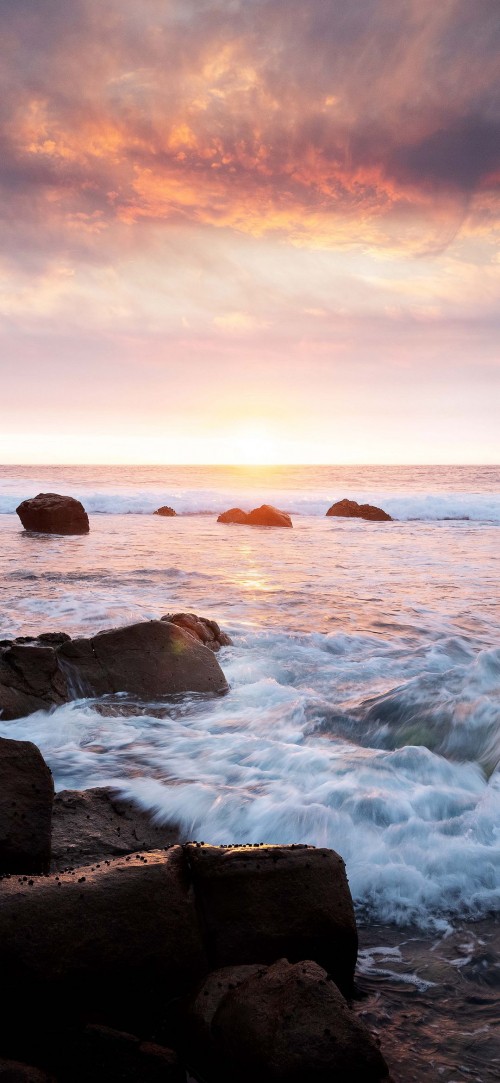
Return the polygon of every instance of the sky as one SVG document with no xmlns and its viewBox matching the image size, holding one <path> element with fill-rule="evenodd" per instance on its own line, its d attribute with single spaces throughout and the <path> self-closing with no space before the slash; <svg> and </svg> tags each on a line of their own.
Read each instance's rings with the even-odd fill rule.
<svg viewBox="0 0 500 1083">
<path fill-rule="evenodd" d="M 141 0 L 0 0 L 0 462 L 306 462 L 313 463 L 500 462 L 500 152 L 500 0 Z"/>
</svg>

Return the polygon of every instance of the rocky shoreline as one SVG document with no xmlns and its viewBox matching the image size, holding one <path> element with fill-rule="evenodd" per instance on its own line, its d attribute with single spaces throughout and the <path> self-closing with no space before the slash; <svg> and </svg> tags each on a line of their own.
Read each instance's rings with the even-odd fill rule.
<svg viewBox="0 0 500 1083">
<path fill-rule="evenodd" d="M 0 1079 L 33 1081 L 122 1080 L 139 1083 L 186 1080 L 186 1072 L 203 1081 L 298 1080 L 387 1081 L 388 1069 L 376 1041 L 350 1006 L 357 952 L 357 929 L 343 861 L 334 851 L 306 846 L 216 846 L 182 841 L 175 825 L 162 826 L 108 789 L 62 792 L 54 797 L 44 759 L 32 743 L 0 739 L 0 773 L 10 781 L 0 804 L 0 963 L 8 996 L 0 1041 Z M 12 840 L 21 837 L 21 843 L 16 854 Z M 46 871 L 40 872 L 40 850 Z"/>
</svg>

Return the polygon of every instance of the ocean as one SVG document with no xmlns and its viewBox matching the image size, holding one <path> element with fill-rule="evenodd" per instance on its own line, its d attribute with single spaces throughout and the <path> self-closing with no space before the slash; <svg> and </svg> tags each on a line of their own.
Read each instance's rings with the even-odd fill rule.
<svg viewBox="0 0 500 1083">
<path fill-rule="evenodd" d="M 447 1023 L 450 1034 L 467 992 L 476 998 L 472 1024 L 483 1038 L 432 1053 L 441 1080 L 453 1080 L 461 1063 L 476 1081 L 496 1078 L 491 1049 L 484 1045 L 500 1000 L 500 971 L 490 943 L 500 943 L 494 918 L 500 909 L 500 469 L 496 467 L 0 467 L 1 637 L 60 630 L 75 635 L 176 611 L 191 611 L 217 620 L 234 641 L 218 655 L 231 689 L 223 698 L 188 697 L 167 705 L 142 704 L 121 714 L 103 712 L 103 703 L 85 700 L 0 725 L 1 735 L 36 741 L 51 767 L 57 789 L 112 785 L 166 821 L 178 822 L 188 837 L 214 842 L 306 842 L 332 847 L 343 854 L 360 924 L 385 931 L 365 946 L 360 963 L 373 996 L 365 1012 L 375 1026 L 381 982 L 400 1005 L 417 996 L 421 1007 L 431 997 L 430 1019 L 444 1010 L 442 990 L 451 979 Z M 82 499 L 91 519 L 91 534 L 77 538 L 25 534 L 15 513 L 18 502 L 43 490 L 67 493 Z M 292 514 L 293 531 L 218 525 L 215 514 L 236 505 L 248 510 L 266 501 Z M 324 517 L 329 505 L 345 496 L 379 505 L 396 518 L 392 524 Z M 175 507 L 177 518 L 163 519 L 152 514 L 161 503 Z M 428 960 L 442 962 L 437 982 Z"/>
</svg>

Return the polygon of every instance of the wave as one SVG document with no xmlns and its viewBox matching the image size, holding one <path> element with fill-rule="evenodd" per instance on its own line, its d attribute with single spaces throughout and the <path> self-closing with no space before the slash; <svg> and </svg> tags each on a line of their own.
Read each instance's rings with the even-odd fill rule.
<svg viewBox="0 0 500 1083">
<path fill-rule="evenodd" d="M 222 488 L 216 489 L 183 489 L 135 486 L 100 489 L 74 485 L 71 493 L 82 501 L 87 511 L 93 515 L 150 515 L 162 504 L 172 505 L 179 515 L 216 515 L 230 507 L 239 506 L 247 512 L 261 502 L 273 504 L 296 516 L 324 517 L 331 504 L 342 498 L 354 496 L 359 503 L 372 503 L 385 509 L 394 519 L 404 521 L 456 521 L 500 522 L 500 493 L 456 492 L 423 492 L 405 493 L 386 490 L 341 491 L 274 489 L 262 489 L 261 493 Z M 0 514 L 15 514 L 16 507 L 23 499 L 40 491 L 47 491 L 47 479 L 39 483 L 33 482 L 30 490 L 5 486 L 0 493 Z"/>
</svg>

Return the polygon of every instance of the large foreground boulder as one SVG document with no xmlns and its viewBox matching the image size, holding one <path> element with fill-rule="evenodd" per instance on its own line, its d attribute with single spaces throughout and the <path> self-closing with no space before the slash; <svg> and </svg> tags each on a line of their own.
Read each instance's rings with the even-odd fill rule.
<svg viewBox="0 0 500 1083">
<path fill-rule="evenodd" d="M 291 528 L 293 525 L 291 518 L 286 512 L 281 511 L 273 506 L 265 504 L 247 513 L 243 512 L 240 508 L 235 508 L 219 515 L 217 521 L 223 523 L 235 523 L 240 525 L 261 526 L 286 527 Z"/>
<path fill-rule="evenodd" d="M 344 499 L 333 504 L 326 513 L 327 516 L 332 516 L 348 518 L 361 518 L 370 521 L 392 521 L 392 517 L 387 513 L 378 507 L 368 504 L 360 504 L 353 500 Z"/>
<path fill-rule="evenodd" d="M 0 737 L 0 874 L 11 873 L 40 874 L 48 872 L 50 866 L 51 846 L 51 827 L 54 790 L 52 775 L 38 748 L 30 742 L 11 740 Z"/>
<path fill-rule="evenodd" d="M 192 615 L 177 615 L 191 619 L 189 631 L 185 630 L 184 621 L 173 623 L 167 620 L 148 621 L 102 632 L 90 638 L 71 639 L 63 634 L 46 635 L 35 638 L 0 642 L 0 716 L 4 719 L 23 717 L 35 711 L 56 706 L 82 696 L 99 696 L 126 692 L 143 700 L 148 701 L 185 693 L 219 694 L 228 690 L 225 677 L 214 655 L 215 644 L 221 645 L 225 639 L 214 621 L 195 627 L 196 618 Z"/>
<path fill-rule="evenodd" d="M 0 884 L 0 969 L 4 986 L 9 992 L 14 1013 L 22 997 L 23 1017 L 39 1010 L 44 997 L 53 997 L 61 1004 L 70 1004 L 72 1014 L 90 1010 L 112 1025 L 115 1019 L 136 1023 L 146 1009 L 186 994 L 207 970 L 192 888 L 182 847 L 175 848 L 106 861 L 45 877 L 4 879 Z"/>
<path fill-rule="evenodd" d="M 36 497 L 24 500 L 16 509 L 24 528 L 29 531 L 69 535 L 78 534 L 84 534 L 89 532 L 89 521 L 88 516 L 81 502 L 72 497 L 53 493 L 40 493 Z"/>
<path fill-rule="evenodd" d="M 195 1065 L 209 1083 L 285 1083 L 380 1083 L 388 1078 L 388 1068 L 374 1040 L 365 1026 L 349 1008 L 337 987 L 322 968 L 312 961 L 291 964 L 284 958 L 269 967 L 235 967 L 214 972 L 206 979 L 191 1008 L 189 1039 L 195 1058 Z"/>
<path fill-rule="evenodd" d="M 357 933 L 352 900 L 342 858 L 332 850 L 301 846 L 248 846 L 220 847 L 191 843 L 185 847 L 191 869 L 211 965 L 217 967 L 250 963 L 270 963 L 283 956 L 290 960 L 313 959 L 326 968 L 343 991 L 351 991 L 357 954 Z"/>
</svg>

